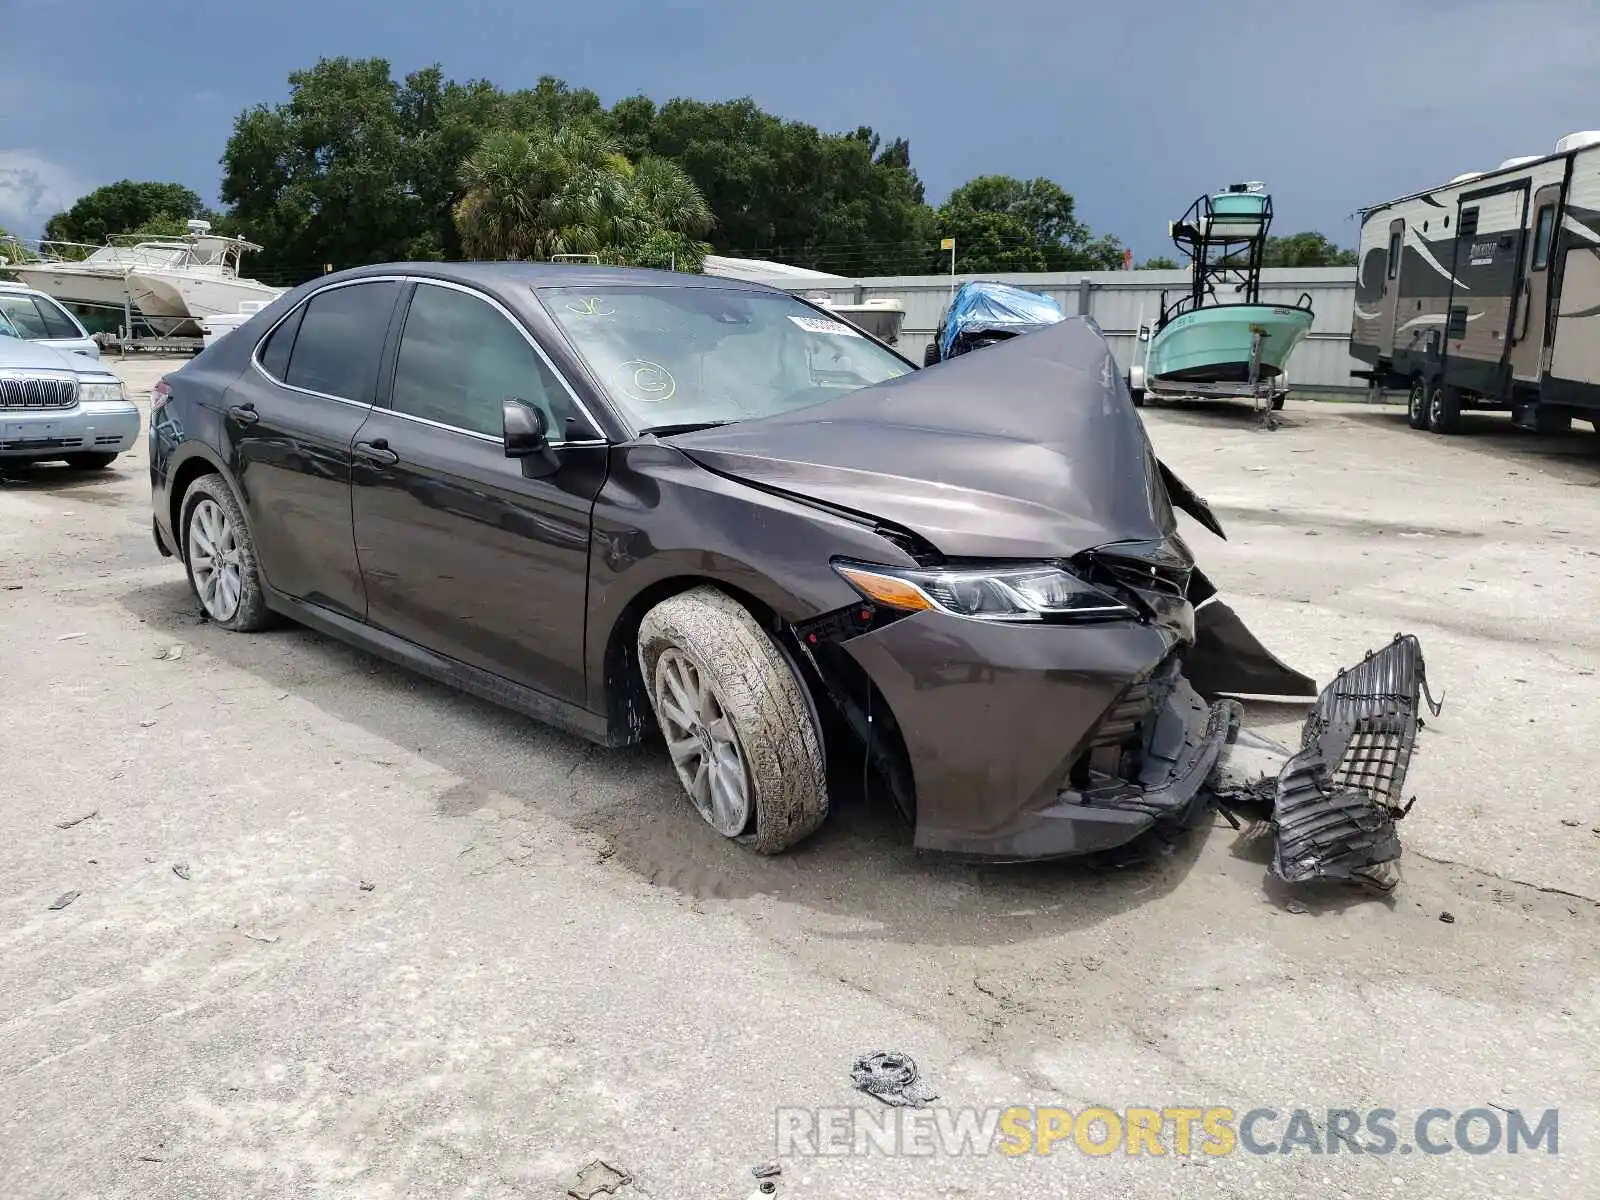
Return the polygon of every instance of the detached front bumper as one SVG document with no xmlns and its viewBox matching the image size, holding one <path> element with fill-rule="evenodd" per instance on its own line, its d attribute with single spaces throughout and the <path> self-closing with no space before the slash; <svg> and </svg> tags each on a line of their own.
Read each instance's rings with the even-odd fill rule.
<svg viewBox="0 0 1600 1200">
<path fill-rule="evenodd" d="M 141 420 L 137 406 L 127 401 L 85 401 L 70 409 L 54 410 L 0 409 L 0 458 L 49 459 L 77 453 L 123 453 L 131 449 L 140 434 Z"/>
</svg>

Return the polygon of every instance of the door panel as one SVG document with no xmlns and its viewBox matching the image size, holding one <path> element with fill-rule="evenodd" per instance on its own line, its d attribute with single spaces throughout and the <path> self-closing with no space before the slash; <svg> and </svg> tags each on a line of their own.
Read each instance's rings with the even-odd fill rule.
<svg viewBox="0 0 1600 1200">
<path fill-rule="evenodd" d="M 400 335 L 389 408 L 376 407 L 356 436 L 352 496 L 356 547 L 368 598 L 368 621 L 382 630 L 580 706 L 587 700 L 584 649 L 591 512 L 606 473 L 607 451 L 527 334 L 504 310 L 473 292 L 419 281 Z M 543 411 L 556 443 L 549 463 L 507 458 L 499 426 L 501 404 L 512 397 Z"/>
<path fill-rule="evenodd" d="M 1531 237 L 1525 256 L 1522 290 L 1516 309 L 1516 341 L 1512 348 L 1511 361 L 1514 379 L 1532 382 L 1539 380 L 1543 373 L 1542 360 L 1547 328 L 1550 290 L 1549 278 L 1562 188 L 1559 183 L 1541 188 L 1535 195 L 1532 206 Z"/>
<path fill-rule="evenodd" d="M 548 479 L 526 479 L 520 461 L 507 458 L 499 442 L 419 422 L 375 408 L 355 439 L 361 448 L 379 443 L 397 458 L 391 466 L 357 455 L 352 469 L 356 548 L 368 596 L 368 623 L 440 653 L 581 706 L 586 699 L 583 657 L 590 513 L 605 470 L 605 447 L 562 450 L 562 469 Z"/>
<path fill-rule="evenodd" d="M 1379 308 L 1380 350 L 1385 353 L 1393 353 L 1398 310 L 1398 304 L 1403 270 L 1405 223 L 1404 219 L 1396 219 L 1390 222 L 1388 247 L 1385 257 L 1385 274 L 1381 303 Z"/>
<path fill-rule="evenodd" d="M 350 504 L 351 442 L 371 409 L 385 337 L 402 285 L 395 280 L 334 287 L 318 293 L 277 326 L 257 350 L 257 361 L 225 395 L 223 421 L 263 573 L 273 589 L 360 620 L 366 613 L 366 598 L 354 546 Z M 342 362 L 345 396 L 323 395 L 278 381 L 283 376 L 333 381 L 327 361 L 334 346 Z"/>
<path fill-rule="evenodd" d="M 1485 364 L 1505 363 L 1512 347 L 1514 302 L 1520 291 L 1520 275 L 1528 199 L 1528 181 L 1523 180 L 1514 185 L 1463 195 L 1459 201 L 1451 272 L 1460 285 L 1453 288 L 1446 316 L 1444 339 L 1449 358 Z"/>
</svg>

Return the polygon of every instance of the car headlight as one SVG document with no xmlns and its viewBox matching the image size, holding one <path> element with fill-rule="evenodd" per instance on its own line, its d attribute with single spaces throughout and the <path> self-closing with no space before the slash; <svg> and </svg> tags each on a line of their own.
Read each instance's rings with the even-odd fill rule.
<svg viewBox="0 0 1600 1200">
<path fill-rule="evenodd" d="M 114 380 L 80 380 L 78 395 L 80 402 L 117 402 L 126 400 L 126 393 L 122 382 Z"/>
<path fill-rule="evenodd" d="M 834 569 L 866 599 L 889 608 L 908 612 L 936 610 L 968 618 L 1002 621 L 1060 621 L 1128 619 L 1138 616 L 1134 609 L 1062 567 L 1049 563 L 1003 564 L 957 568 L 902 568 L 840 560 L 833 562 Z"/>
</svg>

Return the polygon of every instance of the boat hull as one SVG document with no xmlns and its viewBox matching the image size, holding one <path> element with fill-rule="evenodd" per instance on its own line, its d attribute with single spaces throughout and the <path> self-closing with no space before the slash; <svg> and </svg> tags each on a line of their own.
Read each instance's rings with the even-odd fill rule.
<svg viewBox="0 0 1600 1200">
<path fill-rule="evenodd" d="M 1145 375 L 1151 384 L 1214 383 L 1244 383 L 1249 382 L 1253 331 L 1258 328 L 1264 333 L 1259 370 L 1260 378 L 1269 380 L 1282 375 L 1287 360 L 1309 331 L 1315 314 L 1308 308 L 1254 304 L 1208 306 L 1180 315 L 1157 332 L 1152 340 Z"/>
<path fill-rule="evenodd" d="M 122 309 L 127 301 L 124 272 L 84 269 L 73 264 L 45 263 L 8 264 L 6 269 L 21 282 L 62 302 Z"/>
<path fill-rule="evenodd" d="M 179 273 L 130 272 L 127 286 L 134 301 L 154 329 L 166 336 L 198 336 L 201 332 L 200 323 L 208 317 L 237 312 L 246 301 L 271 302 L 282 291 L 250 280 L 209 278 Z"/>
</svg>

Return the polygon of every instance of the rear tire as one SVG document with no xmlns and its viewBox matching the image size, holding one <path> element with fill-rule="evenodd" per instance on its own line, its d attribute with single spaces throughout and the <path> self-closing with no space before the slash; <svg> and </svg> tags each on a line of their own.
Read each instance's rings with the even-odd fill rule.
<svg viewBox="0 0 1600 1200">
<path fill-rule="evenodd" d="M 662 601 L 645 615 L 638 634 L 638 657 L 645 686 L 680 781 L 696 810 L 715 830 L 764 854 L 778 854 L 805 839 L 824 823 L 829 803 L 821 737 L 804 684 L 782 651 L 741 604 L 713 586 L 700 586 Z"/>
<path fill-rule="evenodd" d="M 85 452 L 68 455 L 65 460 L 70 469 L 87 471 L 96 470 L 102 470 L 110 466 L 118 456 L 116 453 L 96 452 Z"/>
<path fill-rule="evenodd" d="M 1275 395 L 1271 401 L 1271 409 L 1274 411 L 1281 411 L 1284 407 L 1287 397 L 1287 393 Z"/>
<path fill-rule="evenodd" d="M 1418 431 L 1428 428 L 1428 390 L 1426 382 L 1419 378 L 1414 381 L 1408 398 L 1407 419 L 1409 427 Z"/>
<path fill-rule="evenodd" d="M 1460 393 L 1454 388 L 1439 382 L 1430 390 L 1429 397 L 1427 426 L 1432 433 L 1445 435 L 1459 432 L 1461 421 L 1461 406 Z"/>
<path fill-rule="evenodd" d="M 1145 390 L 1141 388 L 1139 389 L 1130 389 L 1130 397 L 1135 408 L 1142 408 L 1145 404 Z"/>
<path fill-rule="evenodd" d="M 255 632 L 269 628 L 275 621 L 262 588 L 252 540 L 241 506 L 226 481 L 218 474 L 205 474 L 192 481 L 181 506 L 180 535 L 187 578 L 207 620 L 235 632 Z"/>
</svg>

